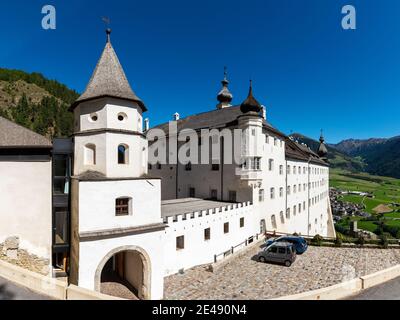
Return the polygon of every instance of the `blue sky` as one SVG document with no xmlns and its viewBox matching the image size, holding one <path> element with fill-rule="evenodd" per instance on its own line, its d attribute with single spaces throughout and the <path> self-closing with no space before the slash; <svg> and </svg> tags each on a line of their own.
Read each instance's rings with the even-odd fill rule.
<svg viewBox="0 0 400 320">
<path fill-rule="evenodd" d="M 183 1 L 179 0 L 159 1 L 80 1 L 76 0 L 58 1 L 14 0 L 1 3 L 0 34 L 1 38 L 0 67 L 20 69 L 30 72 L 37 71 L 52 79 L 56 79 L 79 92 L 83 91 L 105 44 L 104 26 L 101 16 L 111 17 L 112 41 L 133 89 L 145 102 L 149 109 L 147 115 L 153 125 L 170 120 L 176 111 L 185 116 L 214 109 L 225 64 L 229 69 L 230 89 L 234 96 L 234 103 L 239 104 L 247 96 L 249 79 L 253 79 L 255 97 L 268 108 L 268 119 L 276 127 L 285 133 L 299 132 L 317 139 L 322 127 L 328 142 L 333 143 L 348 138 L 390 137 L 400 134 L 400 0 L 301 0 Z M 57 10 L 57 30 L 46 31 L 41 28 L 41 7 L 46 4 L 53 4 Z M 348 3 L 354 5 L 357 11 L 357 30 L 342 30 L 341 25 L 341 8 Z"/>
</svg>

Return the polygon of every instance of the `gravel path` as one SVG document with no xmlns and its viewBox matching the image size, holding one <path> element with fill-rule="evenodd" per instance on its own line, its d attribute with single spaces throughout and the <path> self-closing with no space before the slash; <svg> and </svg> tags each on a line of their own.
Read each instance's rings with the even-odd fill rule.
<svg viewBox="0 0 400 320">
<path fill-rule="evenodd" d="M 329 286 L 361 276 L 376 272 L 400 263 L 400 250 L 394 249 L 383 250 L 379 249 L 310 247 L 306 253 L 298 256 L 296 262 L 289 268 L 280 265 L 264 264 L 251 259 L 260 249 L 255 246 L 243 255 L 234 259 L 222 269 L 214 273 L 208 272 L 204 266 L 196 267 L 186 271 L 183 275 L 173 275 L 165 278 L 165 299 L 192 299 L 220 300 L 251 299 L 267 299 L 304 292 Z"/>
</svg>

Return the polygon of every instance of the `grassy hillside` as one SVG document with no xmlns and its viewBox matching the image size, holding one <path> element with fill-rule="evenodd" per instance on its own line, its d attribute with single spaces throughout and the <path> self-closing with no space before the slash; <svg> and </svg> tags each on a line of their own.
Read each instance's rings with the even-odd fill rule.
<svg viewBox="0 0 400 320">
<path fill-rule="evenodd" d="M 364 160 L 367 165 L 365 170 L 371 174 L 389 176 L 397 178 L 400 178 L 400 136 L 399 136 L 388 139 L 375 139 L 357 140 L 353 139 L 345 140 L 333 146 L 340 151 L 353 157 L 358 157 Z"/>
<path fill-rule="evenodd" d="M 365 165 L 364 161 L 359 157 L 353 157 L 349 156 L 342 152 L 328 145 L 327 144 L 328 154 L 328 158 L 330 163 L 333 168 L 337 168 L 349 171 L 360 172 L 364 171 Z M 297 133 L 291 135 L 298 141 L 301 143 L 305 143 L 308 146 L 315 152 L 317 151 L 319 146 L 320 142 L 318 141 Z"/>
<path fill-rule="evenodd" d="M 73 116 L 68 110 L 71 103 L 76 100 L 79 95 L 75 91 L 68 89 L 65 85 L 61 84 L 54 80 L 49 80 L 38 73 L 28 73 L 18 70 L 0 69 L 0 115 L 9 119 L 38 133 L 46 136 L 50 138 L 68 136 L 72 134 Z"/>
<path fill-rule="evenodd" d="M 339 189 L 347 191 L 356 191 L 372 193 L 374 198 L 363 197 L 355 195 L 346 195 L 342 197 L 342 201 L 365 205 L 365 211 L 373 215 L 371 218 L 365 219 L 358 217 L 348 217 L 340 221 L 339 224 L 342 227 L 349 228 L 350 221 L 357 220 L 359 228 L 370 231 L 379 235 L 384 234 L 393 237 L 400 238 L 400 206 L 395 204 L 400 204 L 400 180 L 395 178 L 376 176 L 365 173 L 354 173 L 338 169 L 332 169 L 330 176 L 330 185 Z M 380 205 L 384 205 L 391 209 L 391 212 L 383 214 L 378 214 L 375 209 Z"/>
</svg>

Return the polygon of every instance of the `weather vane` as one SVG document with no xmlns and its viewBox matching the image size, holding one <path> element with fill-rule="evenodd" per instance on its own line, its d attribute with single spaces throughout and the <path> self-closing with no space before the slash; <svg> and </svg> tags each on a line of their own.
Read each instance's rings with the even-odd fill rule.
<svg viewBox="0 0 400 320">
<path fill-rule="evenodd" d="M 107 28 L 106 30 L 107 38 L 107 42 L 110 43 L 110 39 L 111 29 L 109 28 L 110 22 L 111 24 L 110 18 L 106 17 L 102 17 L 102 20 L 105 24 Z"/>
<path fill-rule="evenodd" d="M 109 26 L 111 22 L 110 18 L 108 17 L 102 17 L 102 21 L 104 22 L 107 27 L 109 27 Z"/>
</svg>

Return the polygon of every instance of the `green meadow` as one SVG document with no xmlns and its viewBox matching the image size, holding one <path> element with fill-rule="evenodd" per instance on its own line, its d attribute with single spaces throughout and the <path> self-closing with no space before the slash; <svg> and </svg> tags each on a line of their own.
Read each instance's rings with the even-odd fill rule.
<svg viewBox="0 0 400 320">
<path fill-rule="evenodd" d="M 376 220 L 380 219 L 386 226 L 400 228 L 400 206 L 391 205 L 394 203 L 400 204 L 400 179 L 387 177 L 375 176 L 365 173 L 354 173 L 338 169 L 331 169 L 330 180 L 330 186 L 346 191 L 350 191 L 367 192 L 373 194 L 374 198 L 363 197 L 355 195 L 346 195 L 342 197 L 342 201 L 365 205 L 365 211 L 373 215 Z M 357 220 L 358 228 L 370 231 L 375 233 L 378 225 L 369 219 L 364 219 L 360 217 L 352 217 L 349 219 L 344 219 L 338 224 L 344 227 L 348 227 L 351 220 Z M 383 215 L 378 215 L 373 209 L 380 205 L 384 205 L 392 209 L 392 212 Z"/>
</svg>

